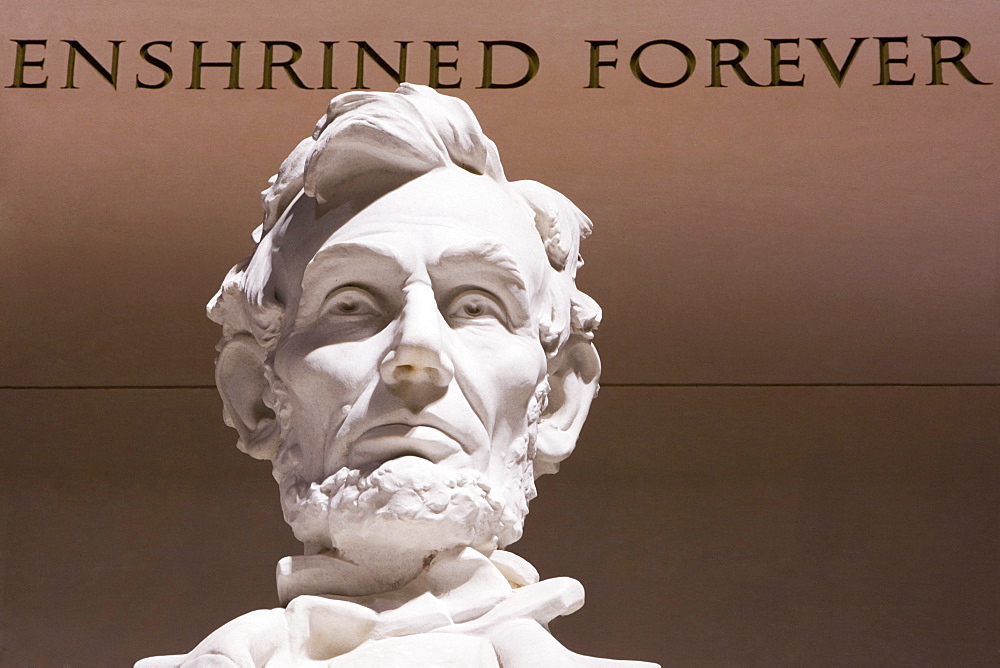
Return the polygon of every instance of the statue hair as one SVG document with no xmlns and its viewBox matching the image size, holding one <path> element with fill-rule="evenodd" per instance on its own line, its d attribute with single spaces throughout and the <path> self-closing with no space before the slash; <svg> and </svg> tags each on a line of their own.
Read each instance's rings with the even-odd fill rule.
<svg viewBox="0 0 1000 668">
<path fill-rule="evenodd" d="M 232 268 L 207 308 L 208 317 L 224 328 L 220 348 L 234 336 L 250 334 L 269 357 L 278 343 L 286 305 L 272 280 L 270 247 L 267 240 L 297 197 L 310 197 L 320 206 L 330 201 L 346 183 L 372 175 L 395 173 L 406 181 L 440 168 L 457 168 L 492 179 L 530 209 L 551 268 L 548 302 L 539 315 L 540 339 L 547 354 L 553 357 L 572 336 L 590 340 L 601 319 L 598 303 L 575 287 L 576 271 L 583 263 L 579 250 L 580 241 L 591 233 L 593 223 L 567 197 L 535 181 L 507 181 L 494 143 L 484 133 L 468 105 L 458 98 L 443 95 L 425 86 L 402 83 L 395 92 L 348 92 L 333 98 L 311 136 L 301 141 L 285 160 L 262 193 L 263 222 L 254 232 L 255 252 Z"/>
</svg>

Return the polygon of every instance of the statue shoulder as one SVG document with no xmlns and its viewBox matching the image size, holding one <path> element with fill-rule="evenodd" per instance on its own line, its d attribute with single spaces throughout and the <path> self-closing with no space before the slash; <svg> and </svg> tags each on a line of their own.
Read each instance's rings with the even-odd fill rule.
<svg viewBox="0 0 1000 668">
<path fill-rule="evenodd" d="M 134 664 L 134 668 L 251 668 L 264 665 L 287 644 L 287 627 L 284 608 L 254 610 L 230 621 L 213 632 L 187 654 L 156 656 L 143 659 Z"/>
<path fill-rule="evenodd" d="M 528 619 L 511 620 L 501 625 L 489 634 L 500 664 L 505 668 L 536 668 L 541 665 L 550 668 L 659 668 L 658 664 L 639 661 L 620 660 L 591 657 L 575 653 L 564 646 L 550 634 L 548 630 L 536 621 Z"/>
</svg>

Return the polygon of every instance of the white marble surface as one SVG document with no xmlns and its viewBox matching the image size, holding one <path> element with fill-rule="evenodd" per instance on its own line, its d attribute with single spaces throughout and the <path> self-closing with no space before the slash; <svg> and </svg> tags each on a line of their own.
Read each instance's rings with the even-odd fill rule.
<svg viewBox="0 0 1000 668">
<path fill-rule="evenodd" d="M 497 151 L 463 101 L 405 83 L 394 93 L 347 93 L 334 99 L 312 135 L 297 146 L 263 194 L 264 222 L 254 233 L 255 254 L 234 267 L 209 306 L 209 316 L 224 328 L 215 372 L 227 423 L 238 431 L 240 450 L 272 462 L 285 518 L 306 553 L 279 563 L 278 586 L 284 608 L 251 612 L 221 627 L 188 654 L 139 661 L 141 668 L 170 665 L 495 666 L 653 665 L 582 657 L 564 648 L 547 632 L 550 619 L 573 612 L 583 604 L 583 587 L 568 577 L 539 582 L 533 567 L 502 549 L 520 538 L 537 476 L 554 472 L 573 449 L 597 388 L 601 365 L 592 341 L 601 308 L 575 286 L 581 240 L 591 231 L 591 221 L 565 197 L 535 181 L 506 181 Z"/>
<path fill-rule="evenodd" d="M 357 597 L 322 594 L 344 574 L 342 562 L 330 557 L 290 557 L 278 566 L 278 583 L 287 607 L 250 612 L 218 629 L 187 655 L 156 657 L 138 662 L 136 668 L 154 668 L 170 666 L 227 665 L 413 666 L 500 667 L 617 666 L 652 667 L 650 663 L 599 659 L 579 655 L 564 648 L 547 631 L 547 624 L 555 617 L 574 612 L 583 605 L 583 587 L 572 578 L 556 578 L 540 582 L 531 565 L 508 552 L 495 551 L 489 560 L 471 546 L 437 554 L 419 576 L 398 590 Z"/>
</svg>

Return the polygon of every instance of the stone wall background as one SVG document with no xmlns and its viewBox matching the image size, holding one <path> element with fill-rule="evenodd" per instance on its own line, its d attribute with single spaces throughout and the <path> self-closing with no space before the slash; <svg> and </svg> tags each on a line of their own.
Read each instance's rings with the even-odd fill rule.
<svg viewBox="0 0 1000 668">
<path fill-rule="evenodd" d="M 122 666 L 149 654 L 187 651 L 218 625 L 252 608 L 276 606 L 273 564 L 294 550 L 267 467 L 236 452 L 211 382 L 216 331 L 202 310 L 228 268 L 251 250 L 249 235 L 260 219 L 256 195 L 293 145 L 309 132 L 329 97 L 353 84 L 353 40 L 365 40 L 391 57 L 395 40 L 413 40 L 410 80 L 426 84 L 427 40 L 459 40 L 460 90 L 501 150 L 508 177 L 537 179 L 565 193 L 596 221 L 579 281 L 606 309 L 599 341 L 605 381 L 577 451 L 558 476 L 542 478 L 523 541 L 514 547 L 546 576 L 571 575 L 587 587 L 588 605 L 552 627 L 567 646 L 584 653 L 686 666 L 990 665 L 997 660 L 1000 400 L 1000 151 L 998 86 L 973 86 L 945 66 L 947 86 L 930 86 L 928 35 L 961 35 L 974 44 L 966 63 L 984 81 L 1000 80 L 997 6 L 988 2 L 764 2 L 745 7 L 705 0 L 679 6 L 600 2 L 506 3 L 503 9 L 453 2 L 354 5 L 173 2 L 121 3 L 44 1 L 0 9 L 0 84 L 11 84 L 15 39 L 44 39 L 48 89 L 0 89 L 0 279 L 0 341 L 6 354 L 0 366 L 0 666 Z M 768 79 L 767 37 L 826 37 L 839 62 L 854 36 L 906 36 L 914 86 L 878 87 L 877 44 L 868 39 L 839 89 L 805 42 L 800 48 L 804 88 L 749 88 L 726 75 L 727 88 L 708 88 L 708 38 L 741 38 L 752 47 L 746 69 L 759 80 Z M 337 40 L 335 91 L 293 89 L 279 72 L 275 91 L 260 90 L 261 46 L 267 38 L 303 44 L 302 77 L 318 84 L 319 40 Z M 639 43 L 670 38 L 690 45 L 699 58 L 693 80 L 670 90 L 642 86 L 628 71 L 628 57 Z M 537 78 L 519 90 L 479 90 L 480 40 L 522 40 L 539 50 Z M 205 91 L 189 91 L 190 40 L 207 40 L 206 59 L 227 58 L 229 40 L 245 40 L 242 91 L 226 90 L 226 72 L 205 72 Z M 64 90 L 66 39 L 77 39 L 106 61 L 109 39 L 124 39 L 117 91 L 78 58 L 76 90 Z M 160 91 L 133 89 L 135 75 L 157 76 L 136 54 L 139 44 L 173 39 L 174 82 Z M 619 39 L 618 69 L 602 69 L 602 90 L 587 89 L 588 39 Z M 371 68 L 370 86 L 391 90 L 393 81 Z M 670 64 L 650 55 L 649 68 L 667 78 Z"/>
</svg>

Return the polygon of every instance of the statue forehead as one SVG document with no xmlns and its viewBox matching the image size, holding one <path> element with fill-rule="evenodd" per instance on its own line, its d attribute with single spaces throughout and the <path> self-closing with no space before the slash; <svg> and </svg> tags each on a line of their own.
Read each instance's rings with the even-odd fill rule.
<svg viewBox="0 0 1000 668">
<path fill-rule="evenodd" d="M 491 178 L 474 174 L 458 168 L 441 168 L 422 175 L 382 194 L 363 193 L 359 199 L 368 203 L 358 211 L 353 198 L 321 212 L 314 199 L 302 195 L 291 205 L 284 218 L 258 251 L 270 258 L 269 269 L 288 305 L 297 303 L 309 272 L 323 270 L 325 250 L 339 244 L 368 239 L 392 252 L 411 254 L 430 246 L 430 255 L 450 245 L 468 247 L 479 243 L 503 247 L 519 266 L 534 298 L 542 288 L 549 265 L 542 241 L 534 225 L 534 214 L 528 206 Z"/>
<path fill-rule="evenodd" d="M 321 271 L 327 260 L 334 262 L 343 255 L 334 251 L 346 244 L 362 243 L 377 247 L 382 253 L 397 258 L 402 265 L 411 269 L 413 261 L 436 263 L 442 254 L 460 251 L 468 257 L 480 256 L 482 260 L 512 262 L 531 287 L 540 288 L 548 263 L 541 240 L 534 226 L 532 211 L 493 180 L 457 169 L 440 169 L 417 178 L 382 196 L 335 228 L 316 252 L 305 272 L 303 284 L 308 284 L 311 271 Z"/>
<path fill-rule="evenodd" d="M 390 242 L 395 241 L 408 247 L 432 236 L 443 227 L 457 238 L 468 240 L 479 238 L 501 243 L 523 259 L 544 261 L 543 245 L 535 229 L 532 210 L 492 179 L 454 168 L 445 168 L 427 173 L 383 195 L 333 229 L 320 249 L 344 241 L 364 236 L 378 236 Z"/>
</svg>

